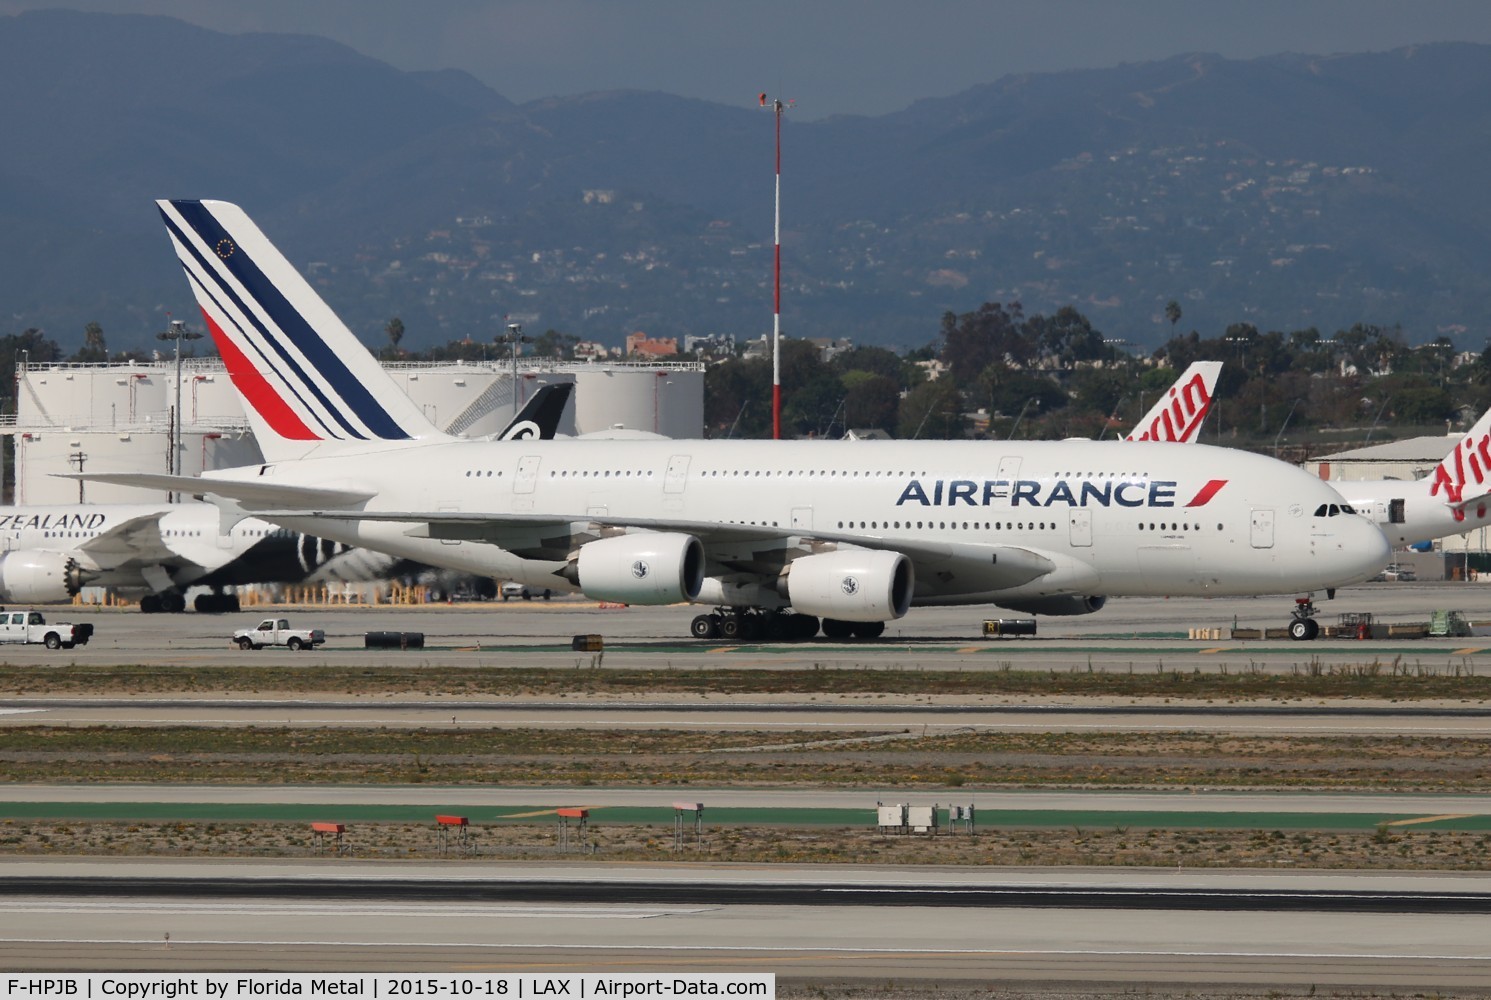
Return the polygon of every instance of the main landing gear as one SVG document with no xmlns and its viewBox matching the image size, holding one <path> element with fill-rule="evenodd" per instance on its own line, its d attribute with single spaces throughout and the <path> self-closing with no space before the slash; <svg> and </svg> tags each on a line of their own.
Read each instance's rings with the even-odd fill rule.
<svg viewBox="0 0 1491 1000">
<path fill-rule="evenodd" d="M 178 592 L 168 591 L 162 593 L 145 595 L 139 601 L 140 611 L 147 614 L 164 613 L 175 614 L 184 612 L 186 608 L 185 596 Z M 211 593 L 198 595 L 194 600 L 193 607 L 199 613 L 237 613 L 240 609 L 240 601 L 236 594 Z"/>
<path fill-rule="evenodd" d="M 1291 639 L 1298 641 L 1311 641 L 1318 637 L 1320 628 L 1314 617 L 1316 610 L 1312 598 L 1308 597 L 1297 598 L 1288 629 Z"/>
<path fill-rule="evenodd" d="M 698 615 L 691 621 L 690 632 L 694 638 L 709 640 L 752 641 L 764 639 L 775 642 L 807 640 L 816 636 L 821 628 L 825 637 L 835 639 L 879 637 L 885 630 L 885 622 L 850 622 L 827 618 L 820 620 L 817 616 L 780 611 L 765 611 L 761 609 L 722 607 L 712 613 Z"/>
<path fill-rule="evenodd" d="M 177 592 L 168 591 L 158 594 L 145 595 L 140 601 L 140 609 L 143 614 L 168 613 L 172 614 L 184 612 L 186 607 L 184 595 Z"/>
<path fill-rule="evenodd" d="M 199 613 L 207 614 L 236 613 L 240 611 L 240 598 L 235 594 L 212 593 L 198 595 L 194 601 L 194 609 Z"/>
</svg>

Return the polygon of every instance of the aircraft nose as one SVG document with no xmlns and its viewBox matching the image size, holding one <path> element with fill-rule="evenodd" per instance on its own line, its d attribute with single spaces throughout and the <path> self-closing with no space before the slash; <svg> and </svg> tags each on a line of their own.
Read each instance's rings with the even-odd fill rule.
<svg viewBox="0 0 1491 1000">
<path fill-rule="evenodd" d="M 1375 524 L 1360 516 L 1353 516 L 1343 519 L 1342 545 L 1339 559 L 1341 571 L 1350 577 L 1341 583 L 1359 582 L 1371 578 L 1387 566 L 1391 559 L 1391 546 L 1384 534 Z"/>
</svg>

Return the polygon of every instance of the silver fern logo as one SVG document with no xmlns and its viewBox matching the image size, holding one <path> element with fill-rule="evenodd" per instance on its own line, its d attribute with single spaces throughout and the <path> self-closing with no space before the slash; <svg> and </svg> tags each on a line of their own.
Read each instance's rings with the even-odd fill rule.
<svg viewBox="0 0 1491 1000">
<path fill-rule="evenodd" d="M 853 596 L 858 593 L 860 586 L 856 578 L 852 576 L 846 576 L 841 583 L 841 588 L 844 594 L 848 596 Z"/>
<path fill-rule="evenodd" d="M 637 560 L 632 564 L 631 571 L 635 578 L 640 580 L 646 578 L 650 571 L 649 565 L 645 561 Z"/>
</svg>

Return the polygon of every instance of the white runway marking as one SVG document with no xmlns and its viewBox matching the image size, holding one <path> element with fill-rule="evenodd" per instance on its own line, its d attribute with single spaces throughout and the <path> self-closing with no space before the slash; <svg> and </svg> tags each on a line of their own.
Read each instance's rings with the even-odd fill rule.
<svg viewBox="0 0 1491 1000">
<path fill-rule="evenodd" d="M 686 915 L 709 912 L 713 907 L 636 909 L 625 908 L 504 905 L 500 904 L 455 906 L 407 904 L 393 904 L 374 906 L 349 906 L 344 904 L 166 903 L 120 901 L 8 904 L 5 909 L 9 913 L 90 914 L 109 912 L 219 914 L 234 916 L 248 914 L 271 914 L 289 916 L 330 916 L 342 918 L 351 916 L 392 917 L 419 916 L 506 918 L 646 919 L 654 917 Z"/>
<path fill-rule="evenodd" d="M 764 953 L 779 954 L 928 955 L 1009 957 L 1112 957 L 1214 959 L 1274 959 L 1279 958 L 1346 961 L 1365 958 L 1388 961 L 1443 960 L 1470 961 L 1491 960 L 1491 954 L 1466 956 L 1449 953 L 1386 953 L 1365 948 L 1358 952 L 1153 950 L 1117 948 L 1073 949 L 966 949 L 898 947 L 676 945 L 551 943 L 536 944 L 405 941 L 362 941 L 322 939 L 293 941 L 296 946 L 321 947 L 480 948 L 485 950 L 588 951 L 697 952 Z M 0 938 L 0 944 L 161 945 L 160 938 Z M 171 945 L 242 946 L 283 946 L 289 942 L 277 939 L 194 939 L 173 936 Z"/>
</svg>

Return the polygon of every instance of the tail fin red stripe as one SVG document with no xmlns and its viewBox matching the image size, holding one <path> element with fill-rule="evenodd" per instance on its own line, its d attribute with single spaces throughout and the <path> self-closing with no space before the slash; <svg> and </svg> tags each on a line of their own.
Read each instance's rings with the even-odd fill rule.
<svg viewBox="0 0 1491 1000">
<path fill-rule="evenodd" d="M 226 369 L 236 388 L 276 433 L 288 440 L 321 440 L 321 436 L 309 429 L 230 338 L 224 333 L 204 309 L 203 317 L 224 362 Z"/>
</svg>

